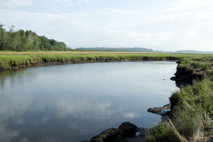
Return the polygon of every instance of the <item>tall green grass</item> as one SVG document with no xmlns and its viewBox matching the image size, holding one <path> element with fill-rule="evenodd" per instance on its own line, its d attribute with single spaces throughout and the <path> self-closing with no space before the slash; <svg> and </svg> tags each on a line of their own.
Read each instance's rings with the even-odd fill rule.
<svg viewBox="0 0 213 142">
<path fill-rule="evenodd" d="M 180 59 L 178 63 L 178 68 L 183 68 L 188 71 L 190 71 L 194 74 L 199 74 L 203 75 L 203 80 L 194 81 L 193 85 L 180 88 L 180 91 L 173 94 L 170 98 L 171 108 L 171 112 L 167 119 L 153 127 L 150 131 L 146 138 L 148 142 L 195 142 L 199 141 L 200 142 L 204 142 L 206 137 L 207 138 L 213 135 L 213 60 L 212 56 L 204 56 L 202 57 L 196 56 L 192 57 L 185 57 Z"/>
<path fill-rule="evenodd" d="M 123 61 L 139 61 L 143 60 L 147 61 L 152 60 L 177 60 L 185 56 L 186 55 L 176 54 L 172 54 L 150 53 L 145 53 L 141 54 L 137 53 L 126 53 L 100 52 L 102 53 L 91 52 L 87 53 L 83 52 L 72 53 L 68 52 L 59 53 L 55 52 L 51 53 L 52 52 L 42 52 L 42 54 L 39 54 L 39 52 L 36 52 L 36 54 L 31 53 L 23 52 L 24 56 L 19 52 L 17 55 L 14 51 L 10 54 L 8 53 L 1 52 L 0 57 L 0 70 L 9 70 L 14 68 L 18 68 L 26 66 L 30 66 L 40 64 L 62 63 L 72 63 L 93 62 L 102 62 Z M 12 54 L 13 53 L 15 54 L 11 55 Z"/>
<path fill-rule="evenodd" d="M 170 118 L 167 120 L 158 124 L 151 129 L 147 137 L 147 142 L 181 142 L 185 141 L 192 142 L 200 140 L 213 134 L 213 120 L 212 122 L 213 116 L 213 82 L 207 79 L 203 80 L 203 81 L 199 82 L 192 86 L 188 86 L 184 88 L 181 88 L 179 92 L 174 93 L 170 98 L 171 105 L 172 105 Z"/>
</svg>

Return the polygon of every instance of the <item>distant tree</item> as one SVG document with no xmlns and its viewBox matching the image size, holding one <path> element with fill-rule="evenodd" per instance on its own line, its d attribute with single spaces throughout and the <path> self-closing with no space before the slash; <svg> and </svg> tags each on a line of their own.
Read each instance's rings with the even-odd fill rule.
<svg viewBox="0 0 213 142">
<path fill-rule="evenodd" d="M 14 27 L 16 26 L 12 25 L 10 28 L 9 32 L 12 32 L 10 33 L 14 32 Z"/>
<path fill-rule="evenodd" d="M 0 50 L 4 49 L 3 48 L 4 43 L 4 39 L 5 29 L 2 27 L 5 25 L 0 24 Z"/>
<path fill-rule="evenodd" d="M 65 43 L 61 42 L 57 42 L 57 41 L 53 39 L 49 39 L 44 36 L 39 36 L 34 32 L 27 30 L 28 31 L 21 30 L 15 31 L 13 26 L 11 26 L 8 32 L 5 28 L 4 30 L 4 25 L 0 24 L 0 50 L 10 50 L 17 51 L 36 50 L 67 50 L 67 47 Z"/>
</svg>

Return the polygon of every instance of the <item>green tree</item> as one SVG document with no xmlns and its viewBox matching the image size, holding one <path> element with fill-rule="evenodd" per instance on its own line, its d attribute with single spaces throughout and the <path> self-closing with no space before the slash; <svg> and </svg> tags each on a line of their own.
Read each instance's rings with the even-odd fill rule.
<svg viewBox="0 0 213 142">
<path fill-rule="evenodd" d="M 57 42 L 57 41 L 53 39 L 49 39 L 44 36 L 40 36 L 38 35 L 34 32 L 27 30 L 28 31 L 21 30 L 15 31 L 13 26 L 11 26 L 8 32 L 5 28 L 4 30 L 4 25 L 0 24 L 0 50 L 8 50 L 17 51 L 36 50 L 59 50 L 59 51 L 68 49 L 65 43 L 61 42 Z"/>
</svg>

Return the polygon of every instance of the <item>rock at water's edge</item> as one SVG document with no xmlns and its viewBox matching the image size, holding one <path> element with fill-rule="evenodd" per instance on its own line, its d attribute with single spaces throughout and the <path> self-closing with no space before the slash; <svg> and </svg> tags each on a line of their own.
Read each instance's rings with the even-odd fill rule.
<svg viewBox="0 0 213 142">
<path fill-rule="evenodd" d="M 125 136 L 127 137 L 131 137 L 135 136 L 137 130 L 137 126 L 134 124 L 129 122 L 125 122 L 121 124 L 118 129 L 119 129 L 125 132 Z"/>
<path fill-rule="evenodd" d="M 125 122 L 123 123 L 118 127 L 120 128 L 116 128 L 108 129 L 99 134 L 100 135 L 95 136 L 89 140 L 85 141 L 82 142 L 129 142 L 125 139 L 129 137 L 134 137 L 136 134 L 138 127 L 134 124 L 129 122 Z"/>
<path fill-rule="evenodd" d="M 171 104 L 166 104 L 168 105 L 165 105 L 161 107 L 155 107 L 147 109 L 147 111 L 153 113 L 158 114 L 163 116 L 168 113 L 169 109 L 170 111 Z"/>
</svg>

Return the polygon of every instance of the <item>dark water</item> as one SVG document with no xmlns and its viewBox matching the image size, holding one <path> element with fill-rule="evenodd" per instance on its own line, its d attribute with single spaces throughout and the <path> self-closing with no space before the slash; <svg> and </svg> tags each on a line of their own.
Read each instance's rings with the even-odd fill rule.
<svg viewBox="0 0 213 142">
<path fill-rule="evenodd" d="M 126 62 L 122 63 L 104 63 L 82 64 L 66 65 L 39 67 L 24 70 L 12 73 L 0 73 L 0 142 L 78 142 L 82 140 L 87 139 L 105 129 L 112 127 L 117 127 L 122 121 L 130 121 L 142 127 L 150 127 L 160 121 L 160 117 L 156 115 L 146 112 L 147 108 L 155 106 L 160 106 L 169 102 L 168 98 L 172 92 L 178 90 L 173 82 L 169 78 L 175 73 L 176 63 L 172 62 Z"/>
</svg>

